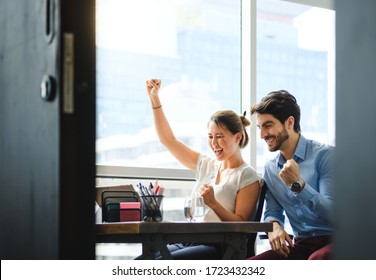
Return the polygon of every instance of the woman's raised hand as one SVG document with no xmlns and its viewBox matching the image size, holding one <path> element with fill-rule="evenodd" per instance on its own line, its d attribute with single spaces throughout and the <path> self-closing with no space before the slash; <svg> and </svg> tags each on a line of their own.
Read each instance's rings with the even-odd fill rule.
<svg viewBox="0 0 376 280">
<path fill-rule="evenodd" d="M 146 81 L 146 88 L 149 96 L 157 96 L 161 85 L 161 80 L 159 79 L 150 79 Z"/>
</svg>

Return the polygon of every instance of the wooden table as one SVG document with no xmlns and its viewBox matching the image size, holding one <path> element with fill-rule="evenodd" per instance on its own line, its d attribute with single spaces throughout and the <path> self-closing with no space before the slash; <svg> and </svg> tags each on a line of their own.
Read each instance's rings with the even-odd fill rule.
<svg viewBox="0 0 376 280">
<path fill-rule="evenodd" d="M 172 259 L 171 255 L 167 248 L 167 244 L 184 242 L 207 243 L 222 243 L 225 247 L 225 251 L 223 259 L 245 259 L 247 255 L 247 241 L 250 234 L 260 232 L 268 232 L 272 231 L 272 223 L 254 222 L 196 222 L 192 223 L 184 222 L 123 222 L 119 223 L 104 223 L 96 225 L 96 243 L 142 243 L 142 257 L 145 259 L 153 259 L 156 252 L 160 251 L 164 259 Z"/>
</svg>

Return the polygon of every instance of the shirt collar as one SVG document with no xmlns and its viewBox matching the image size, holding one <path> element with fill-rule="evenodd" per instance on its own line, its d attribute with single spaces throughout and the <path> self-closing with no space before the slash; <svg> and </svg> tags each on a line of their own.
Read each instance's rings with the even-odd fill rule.
<svg viewBox="0 0 376 280">
<path fill-rule="evenodd" d="M 296 148 L 294 155 L 294 160 L 301 159 L 301 160 L 305 160 L 306 155 L 307 145 L 308 141 L 307 140 L 304 136 L 300 135 L 297 147 Z"/>
<path fill-rule="evenodd" d="M 300 160 L 304 160 L 306 155 L 306 150 L 308 141 L 307 140 L 304 136 L 300 134 L 300 135 L 296 149 L 293 156 L 294 160 L 298 162 Z M 280 152 L 279 152 L 276 158 L 277 159 L 277 163 L 279 166 L 283 166 L 286 161 L 286 159 L 282 156 Z"/>
</svg>

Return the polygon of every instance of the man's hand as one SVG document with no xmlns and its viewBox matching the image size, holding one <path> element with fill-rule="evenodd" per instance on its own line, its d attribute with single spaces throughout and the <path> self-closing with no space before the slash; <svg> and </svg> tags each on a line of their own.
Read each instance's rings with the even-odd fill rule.
<svg viewBox="0 0 376 280">
<path fill-rule="evenodd" d="M 290 251 L 287 245 L 288 243 L 291 247 L 295 247 L 288 233 L 282 228 L 278 222 L 273 222 L 273 231 L 268 233 L 269 241 L 272 250 L 281 255 L 285 257 L 287 257 L 290 252 Z"/>
<path fill-rule="evenodd" d="M 299 181 L 300 177 L 300 173 L 298 164 L 292 159 L 288 160 L 287 160 L 280 172 L 279 175 L 280 177 L 287 186 L 289 186 L 292 184 L 291 183 Z"/>
</svg>

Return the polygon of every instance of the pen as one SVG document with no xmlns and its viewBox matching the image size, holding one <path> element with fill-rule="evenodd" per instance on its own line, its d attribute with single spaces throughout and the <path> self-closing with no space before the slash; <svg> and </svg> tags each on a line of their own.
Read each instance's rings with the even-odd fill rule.
<svg viewBox="0 0 376 280">
<path fill-rule="evenodd" d="M 150 194 L 151 195 L 155 195 L 153 188 L 153 186 L 151 182 L 150 182 L 148 190 Z"/>
</svg>

